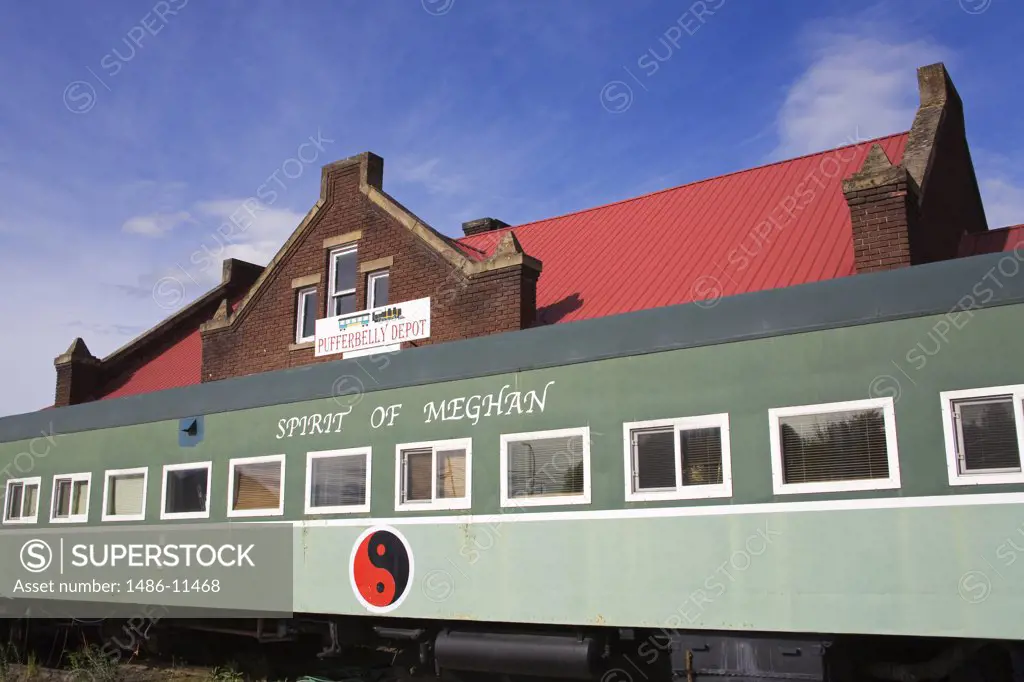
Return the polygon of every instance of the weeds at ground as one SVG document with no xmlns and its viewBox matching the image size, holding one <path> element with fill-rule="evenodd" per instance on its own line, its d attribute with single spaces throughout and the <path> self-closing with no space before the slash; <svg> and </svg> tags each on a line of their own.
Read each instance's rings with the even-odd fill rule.
<svg viewBox="0 0 1024 682">
<path fill-rule="evenodd" d="M 72 672 L 72 679 L 78 682 L 121 682 L 124 676 L 123 671 L 118 661 L 106 656 L 100 648 L 93 645 L 87 645 L 83 650 L 69 653 L 69 665 Z"/>
</svg>

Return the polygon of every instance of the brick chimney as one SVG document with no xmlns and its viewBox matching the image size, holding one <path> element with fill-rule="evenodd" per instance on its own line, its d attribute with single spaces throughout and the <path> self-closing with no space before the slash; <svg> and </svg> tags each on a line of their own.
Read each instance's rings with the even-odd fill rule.
<svg viewBox="0 0 1024 682">
<path fill-rule="evenodd" d="M 54 407 L 59 407 L 86 402 L 92 399 L 100 379 L 101 363 L 88 349 L 84 341 L 79 337 L 74 340 L 66 352 L 56 358 L 54 362 L 57 378 Z"/>
<path fill-rule="evenodd" d="M 874 145 L 861 168 L 842 183 L 850 210 L 857 273 L 863 273 L 955 258 L 964 234 L 987 231 L 987 224 L 967 141 L 962 102 L 942 63 L 918 68 L 920 104 L 911 129 L 901 163 L 894 166 L 879 145 Z"/>
<path fill-rule="evenodd" d="M 465 236 L 469 236 L 503 229 L 510 226 L 506 223 L 498 219 L 488 217 L 465 222 L 461 225 Z"/>
</svg>

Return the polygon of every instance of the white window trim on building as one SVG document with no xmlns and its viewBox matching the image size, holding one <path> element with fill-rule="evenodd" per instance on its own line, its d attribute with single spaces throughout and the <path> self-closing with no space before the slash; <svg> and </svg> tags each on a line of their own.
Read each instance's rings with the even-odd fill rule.
<svg viewBox="0 0 1024 682">
<path fill-rule="evenodd" d="M 628 422 L 623 424 L 624 469 L 625 478 L 625 501 L 638 502 L 732 497 L 731 463 L 728 413 L 715 414 L 690 417 Z M 674 432 L 674 458 L 676 477 L 676 490 L 656 491 L 634 491 L 634 465 L 632 431 L 671 427 Z M 679 437 L 681 431 L 718 427 L 721 435 L 721 450 L 722 484 L 683 486 Z"/>
<path fill-rule="evenodd" d="M 305 489 L 305 514 L 310 515 L 357 513 L 368 513 L 370 509 L 372 454 L 372 449 L 368 447 L 308 452 L 306 462 Z M 317 459 L 321 459 L 352 456 L 364 456 L 366 461 L 365 476 L 365 503 L 353 505 L 340 505 L 316 507 L 312 506 L 313 462 Z"/>
<path fill-rule="evenodd" d="M 3 515 L 3 524 L 16 525 L 33 524 L 38 522 L 39 510 L 42 503 L 41 493 L 42 489 L 41 477 L 26 477 L 28 478 L 8 479 L 5 489 Z M 14 484 L 21 484 L 23 488 L 22 506 L 24 506 L 24 487 L 34 485 L 36 486 L 36 513 L 31 517 L 22 517 L 15 519 L 8 518 L 8 507 L 11 489 Z"/>
<path fill-rule="evenodd" d="M 508 434 L 500 434 L 500 505 L 505 508 L 591 504 L 590 430 L 588 426 L 554 430 Z M 579 494 L 526 498 L 509 498 L 508 493 L 508 443 L 526 440 L 538 440 L 548 438 L 568 437 L 571 436 L 582 436 L 583 492 Z"/>
<path fill-rule="evenodd" d="M 162 475 L 160 516 L 161 520 L 198 519 L 205 519 L 210 517 L 210 502 L 213 482 L 212 475 L 212 461 L 203 461 L 164 465 Z M 205 470 L 207 475 L 206 510 L 201 512 L 166 512 L 168 485 L 168 472 L 182 470 Z M 229 506 L 231 498 L 229 496 Z"/>
<path fill-rule="evenodd" d="M 389 270 L 385 269 L 370 273 L 367 277 L 367 302 L 366 309 L 372 309 L 383 305 L 387 305 L 387 302 L 380 304 L 375 299 L 374 288 L 374 284 L 376 280 L 384 278 L 389 278 Z"/>
<path fill-rule="evenodd" d="M 957 454 L 959 437 L 956 430 L 952 402 L 966 399 L 989 398 L 1012 395 L 1019 452 L 1024 465 L 1024 385 L 1009 385 L 974 389 L 940 392 L 941 410 L 949 486 L 1024 483 L 1024 466 L 1021 472 L 961 472 Z"/>
<path fill-rule="evenodd" d="M 54 475 L 51 489 L 50 508 L 50 523 L 83 523 L 88 521 L 91 496 L 93 491 L 91 483 L 91 472 L 82 472 L 84 473 L 66 474 L 60 474 Z M 58 480 L 70 479 L 73 493 L 75 483 L 83 481 L 87 482 L 87 492 L 85 504 L 85 513 L 60 518 L 56 517 L 56 511 L 55 507 L 58 484 Z"/>
<path fill-rule="evenodd" d="M 148 467 L 133 468 L 112 470 L 106 470 L 104 474 L 103 506 L 101 512 L 101 521 L 105 522 L 134 521 L 145 521 L 148 490 Z M 108 514 L 109 495 L 111 494 L 111 478 L 119 476 L 138 475 L 143 474 L 142 510 L 140 514 L 120 515 Z"/>
<path fill-rule="evenodd" d="M 346 295 L 354 295 L 356 291 L 356 287 L 339 291 L 335 291 L 337 264 L 339 257 L 350 253 L 354 253 L 358 254 L 358 244 L 350 244 L 344 246 L 332 249 L 329 253 L 330 264 L 329 269 L 329 280 L 327 288 L 328 293 L 327 310 L 327 317 L 333 317 L 339 315 L 336 309 L 335 303 L 337 298 Z M 357 305 L 354 310 L 358 310 Z"/>
<path fill-rule="evenodd" d="M 314 334 L 309 336 L 303 336 L 302 332 L 305 325 L 306 311 L 305 300 L 309 295 L 316 296 L 317 292 L 316 286 L 299 290 L 296 299 L 296 319 L 295 342 L 298 344 L 309 342 L 315 340 L 315 325 L 314 328 Z"/>
<path fill-rule="evenodd" d="M 773 491 L 775 495 L 882 490 L 897 489 L 901 487 L 894 405 L 894 400 L 890 397 L 821 404 L 773 408 L 768 411 L 772 465 Z M 887 459 L 889 476 L 885 478 L 824 482 L 785 484 L 779 420 L 783 417 L 821 414 L 854 410 L 865 410 L 882 409 L 885 427 Z"/>
<path fill-rule="evenodd" d="M 408 443 L 396 444 L 395 511 L 446 510 L 471 509 L 472 487 L 472 438 L 467 438 Z M 404 477 L 403 472 L 403 451 L 432 448 L 431 502 L 421 501 L 403 502 Z M 437 498 L 437 453 L 438 451 L 465 450 L 466 455 L 465 474 L 465 496 L 461 498 Z"/>
<path fill-rule="evenodd" d="M 228 477 L 227 517 L 232 518 L 258 517 L 269 516 L 282 516 L 284 512 L 285 484 L 285 465 L 286 457 L 283 453 L 278 455 L 271 455 L 231 459 L 229 462 Z M 278 462 L 280 474 L 279 483 L 279 495 L 277 508 L 254 509 L 248 510 L 232 510 L 235 487 L 235 468 L 240 465 L 265 463 L 267 462 Z"/>
</svg>

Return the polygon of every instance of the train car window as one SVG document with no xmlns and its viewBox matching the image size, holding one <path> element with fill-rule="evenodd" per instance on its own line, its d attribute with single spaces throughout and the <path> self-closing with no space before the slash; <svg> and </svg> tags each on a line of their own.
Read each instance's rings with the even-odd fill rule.
<svg viewBox="0 0 1024 682">
<path fill-rule="evenodd" d="M 209 502 L 209 492 L 211 484 L 212 462 L 191 462 L 164 466 L 163 473 L 161 510 L 161 519 L 192 519 L 209 518 L 210 511 Z"/>
<path fill-rule="evenodd" d="M 648 501 L 721 497 L 728 497 L 732 495 L 729 438 L 729 423 L 727 413 L 684 418 L 624 423 L 626 501 Z"/>
<path fill-rule="evenodd" d="M 283 515 L 284 505 L 283 493 L 284 489 L 284 454 L 259 457 L 232 459 L 229 465 L 229 491 L 227 516 L 232 517 L 275 516 Z"/>
<path fill-rule="evenodd" d="M 145 511 L 148 474 L 148 468 L 142 468 L 105 471 L 103 511 L 101 517 L 102 521 L 140 521 L 145 519 Z"/>
<path fill-rule="evenodd" d="M 5 524 L 15 524 L 36 523 L 38 514 L 39 492 L 41 485 L 41 477 L 11 479 L 7 481 L 4 504 L 4 515 L 3 520 Z"/>
<path fill-rule="evenodd" d="M 71 523 L 86 522 L 88 519 L 91 473 L 68 474 L 54 476 L 51 505 L 51 523 Z"/>
<path fill-rule="evenodd" d="M 940 395 L 944 429 L 949 485 L 965 485 L 1024 482 L 1021 454 L 1024 449 L 1024 386 L 1002 386 L 998 387 L 945 392 Z"/>
<path fill-rule="evenodd" d="M 401 444 L 396 447 L 396 511 L 435 509 L 468 509 L 471 505 L 471 477 L 472 443 L 470 438 L 451 440 Z"/>
<path fill-rule="evenodd" d="M 590 439 L 589 426 L 560 430 L 502 435 L 500 441 L 501 479 L 501 503 L 503 507 L 574 504 L 588 504 L 590 500 Z"/>
<path fill-rule="evenodd" d="M 891 489 L 900 487 L 900 480 L 893 398 L 881 398 L 847 402 L 769 409 L 774 494 Z"/>
<path fill-rule="evenodd" d="M 307 454 L 305 501 L 307 514 L 354 513 L 369 511 L 371 448 L 356 448 L 352 449 L 312 452 Z"/>
</svg>

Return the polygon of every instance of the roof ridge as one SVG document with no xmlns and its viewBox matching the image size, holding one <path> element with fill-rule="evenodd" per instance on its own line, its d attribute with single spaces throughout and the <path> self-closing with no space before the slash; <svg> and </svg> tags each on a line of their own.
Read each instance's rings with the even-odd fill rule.
<svg viewBox="0 0 1024 682">
<path fill-rule="evenodd" d="M 871 139 L 779 160 L 702 179 L 632 197 L 611 202 L 597 206 L 591 207 L 515 225 L 485 233 L 490 235 L 529 226 L 535 224 L 578 215 L 651 197 L 660 194 L 732 176 L 763 169 L 860 145 L 867 145 L 909 134 L 909 130 L 886 135 Z M 468 237 L 462 237 L 455 241 L 462 243 Z"/>
</svg>

